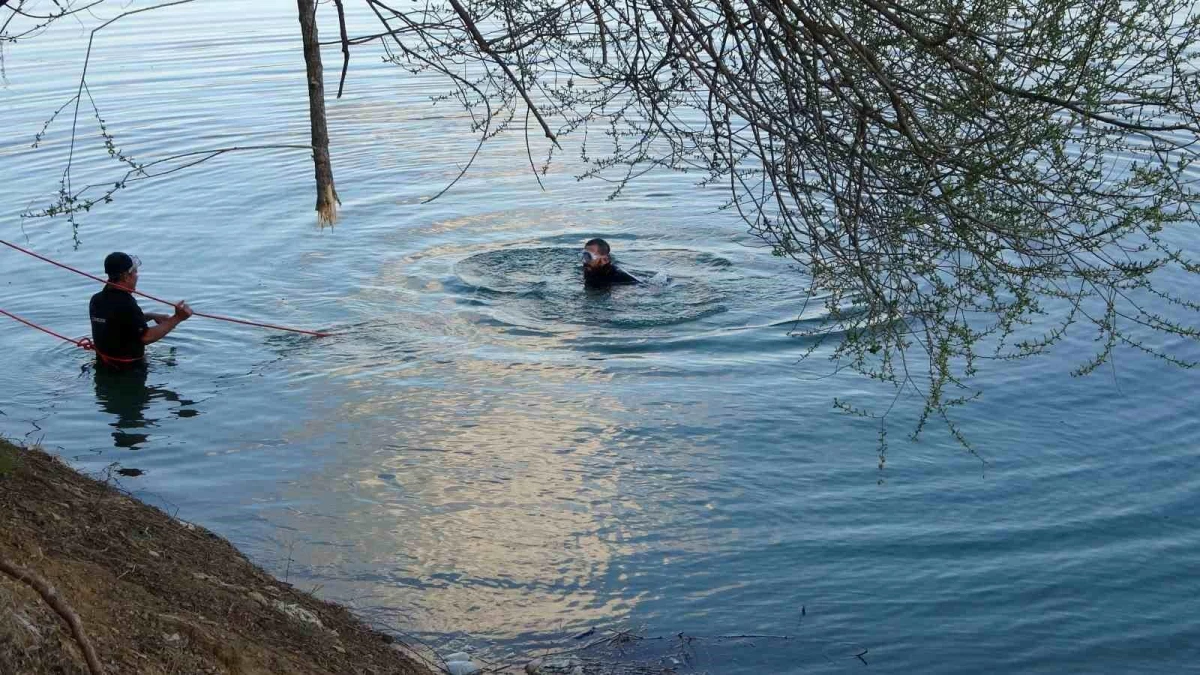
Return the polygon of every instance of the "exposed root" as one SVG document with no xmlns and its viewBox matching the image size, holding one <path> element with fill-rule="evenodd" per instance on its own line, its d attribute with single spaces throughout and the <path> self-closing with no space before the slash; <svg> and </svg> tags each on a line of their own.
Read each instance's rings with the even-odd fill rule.
<svg viewBox="0 0 1200 675">
<path fill-rule="evenodd" d="M 104 670 L 94 649 L 85 632 L 79 616 L 69 604 L 61 597 L 50 583 L 33 572 L 0 558 L 0 571 L 34 589 L 51 608 L 60 616 L 70 629 L 74 638 L 82 650 L 91 675 L 103 675 Z"/>
</svg>

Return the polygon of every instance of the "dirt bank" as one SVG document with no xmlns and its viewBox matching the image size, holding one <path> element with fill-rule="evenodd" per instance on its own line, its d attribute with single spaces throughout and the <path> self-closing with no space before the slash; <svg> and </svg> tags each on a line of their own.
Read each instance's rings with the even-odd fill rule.
<svg viewBox="0 0 1200 675">
<path fill-rule="evenodd" d="M 20 567 L 48 581 L 77 616 L 106 673 L 171 674 L 220 673 L 247 675 L 340 673 L 429 675 L 433 671 L 385 635 L 366 626 L 343 608 L 317 599 L 273 578 L 250 562 L 224 540 L 202 528 L 181 522 L 106 485 L 76 472 L 49 455 L 0 442 L 0 560 Z M 30 586 L 0 572 L 0 674 L 88 673 L 83 653 L 67 625 Z"/>
</svg>

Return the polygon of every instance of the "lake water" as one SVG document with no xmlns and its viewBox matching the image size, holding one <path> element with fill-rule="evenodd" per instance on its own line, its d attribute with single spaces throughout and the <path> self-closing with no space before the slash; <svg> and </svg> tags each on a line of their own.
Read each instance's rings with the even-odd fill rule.
<svg viewBox="0 0 1200 675">
<path fill-rule="evenodd" d="M 154 348 L 145 384 L 96 379 L 87 353 L 5 319 L 0 323 L 0 434 L 42 443 L 90 472 L 116 463 L 148 472 L 122 484 L 147 501 L 215 530 L 279 576 L 438 648 L 467 648 L 490 658 L 566 645 L 582 630 L 630 628 L 649 636 L 696 635 L 697 666 L 712 673 L 822 672 L 1175 673 L 1193 670 L 1200 655 L 1200 473 L 1195 470 L 1200 427 L 1195 375 L 1129 350 L 1089 378 L 1068 376 L 1093 343 L 1083 329 L 1047 359 L 985 367 L 978 382 L 985 395 L 959 415 L 987 466 L 935 427 L 912 443 L 912 401 L 894 414 L 885 469 L 879 469 L 876 423 L 835 413 L 833 399 L 886 407 L 893 392 L 834 369 L 822 350 L 802 361 L 810 344 L 787 334 L 822 319 L 819 301 L 805 305 L 805 278 L 766 250 L 685 175 L 650 174 L 610 202 L 607 184 L 574 181 L 575 154 L 564 154 L 538 189 L 518 133 L 487 146 L 468 175 L 438 201 L 422 204 L 454 178 L 475 144 L 460 110 L 428 100 L 443 84 L 382 63 L 372 47 L 355 53 L 344 99 L 334 100 L 338 54 L 326 52 L 333 160 L 343 217 L 333 230 L 315 226 L 311 161 L 303 151 L 238 152 L 128 189 L 80 218 L 78 245 L 64 221 L 20 220 L 21 211 L 52 199 L 63 169 L 70 119 L 59 117 L 37 151 L 29 146 L 44 120 L 76 91 L 86 33 L 68 21 L 38 40 L 5 47 L 0 104 L 0 237 L 98 273 L 105 253 L 124 249 L 142 258 L 141 288 L 213 312 L 339 333 L 319 341 L 194 318 Z M 140 161 L 220 146 L 307 143 L 307 104 L 294 3 L 215 1 L 145 13 L 98 34 L 88 86 L 119 146 Z M 70 335 L 85 335 L 91 282 L 6 249 L 0 251 L 0 306 Z M 622 264 L 654 278 L 644 286 L 591 295 L 578 286 L 576 250 L 592 235 L 609 238 Z M 85 104 L 74 184 L 119 179 Z M 722 640 L 728 634 L 789 635 L 794 639 Z M 1195 359 L 1197 348 L 1147 336 Z M 324 35 L 335 35 L 331 9 L 321 6 Z M 371 31 L 370 17 L 354 14 L 352 32 Z"/>
</svg>

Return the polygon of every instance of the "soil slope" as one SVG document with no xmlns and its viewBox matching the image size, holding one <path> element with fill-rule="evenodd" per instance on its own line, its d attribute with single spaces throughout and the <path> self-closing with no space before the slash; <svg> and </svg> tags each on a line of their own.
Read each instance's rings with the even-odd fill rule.
<svg viewBox="0 0 1200 675">
<path fill-rule="evenodd" d="M 0 442 L 0 561 L 22 568 L 48 581 L 78 615 L 106 673 L 171 674 L 221 673 L 251 675 L 344 673 L 426 675 L 435 672 L 387 635 L 367 627 L 344 608 L 317 599 L 278 580 L 252 564 L 226 541 L 202 528 L 175 519 L 103 483 L 81 475 L 48 454 Z M 0 572 L 0 674 L 88 673 L 84 655 L 67 625 L 29 585 Z"/>
</svg>

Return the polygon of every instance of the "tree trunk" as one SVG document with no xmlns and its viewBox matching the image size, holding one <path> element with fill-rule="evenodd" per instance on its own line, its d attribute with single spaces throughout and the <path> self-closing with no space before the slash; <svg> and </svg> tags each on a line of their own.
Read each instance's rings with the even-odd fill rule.
<svg viewBox="0 0 1200 675">
<path fill-rule="evenodd" d="M 320 225 L 331 224 L 337 219 L 336 207 L 339 202 L 335 189 L 330 156 L 324 97 L 323 70 L 315 16 L 316 4 L 314 0 L 298 0 L 299 18 L 302 33 L 304 58 L 306 65 L 310 108 L 311 134 L 317 191 L 316 208 Z"/>
</svg>

